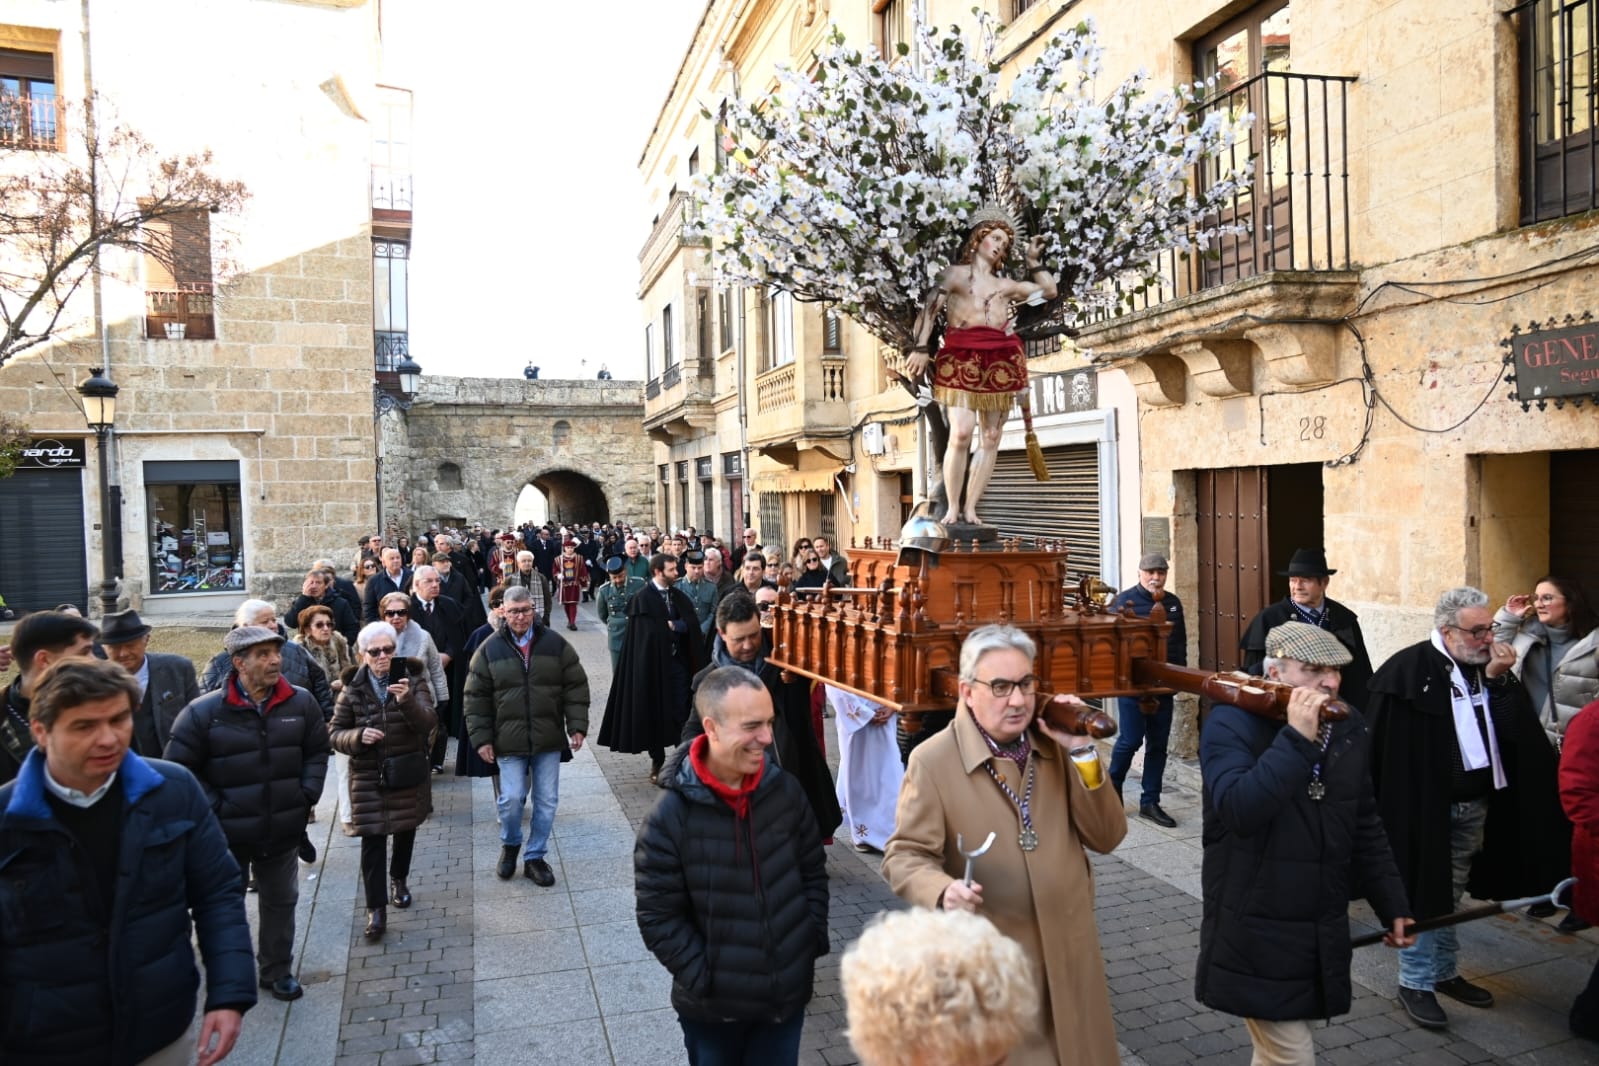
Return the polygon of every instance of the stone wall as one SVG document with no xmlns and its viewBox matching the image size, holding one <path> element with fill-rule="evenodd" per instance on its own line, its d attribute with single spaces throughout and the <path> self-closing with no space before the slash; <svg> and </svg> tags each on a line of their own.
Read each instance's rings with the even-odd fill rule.
<svg viewBox="0 0 1599 1066">
<path fill-rule="evenodd" d="M 604 520 L 611 517 L 646 523 L 653 510 L 653 451 L 643 429 L 643 384 L 635 381 L 537 380 L 424 377 L 419 394 L 403 417 L 403 439 L 385 461 L 386 521 L 399 521 L 413 531 L 446 516 L 502 527 L 509 525 L 516 501 L 526 484 L 535 484 L 549 496 L 552 520 Z"/>
</svg>

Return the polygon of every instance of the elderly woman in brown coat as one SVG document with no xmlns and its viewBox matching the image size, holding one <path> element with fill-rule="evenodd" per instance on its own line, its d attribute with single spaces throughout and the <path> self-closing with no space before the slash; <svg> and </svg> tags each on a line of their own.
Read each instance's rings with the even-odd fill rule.
<svg viewBox="0 0 1599 1066">
<path fill-rule="evenodd" d="M 407 884 L 416 830 L 431 812 L 431 777 L 428 764 L 430 735 L 438 725 L 430 686 L 418 679 L 425 667 L 418 659 L 395 659 L 397 632 L 386 621 L 365 625 L 357 638 L 363 664 L 346 672 L 330 728 L 333 749 L 349 756 L 350 816 L 346 830 L 361 838 L 361 871 L 368 913 L 366 937 L 376 940 L 386 929 L 386 901 L 403 910 L 413 902 Z M 389 837 L 394 841 L 388 895 L 384 892 L 383 874 Z"/>
</svg>

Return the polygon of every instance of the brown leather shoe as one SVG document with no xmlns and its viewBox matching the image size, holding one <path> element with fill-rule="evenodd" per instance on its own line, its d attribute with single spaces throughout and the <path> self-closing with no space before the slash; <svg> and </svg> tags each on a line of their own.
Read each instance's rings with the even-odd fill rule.
<svg viewBox="0 0 1599 1066">
<path fill-rule="evenodd" d="M 368 911 L 368 919 L 365 929 L 365 936 L 370 940 L 376 940 L 382 937 L 386 928 L 386 910 L 383 906 Z"/>
<path fill-rule="evenodd" d="M 412 898 L 404 878 L 391 878 L 391 897 L 390 902 L 399 909 L 404 909 L 411 906 Z"/>
</svg>

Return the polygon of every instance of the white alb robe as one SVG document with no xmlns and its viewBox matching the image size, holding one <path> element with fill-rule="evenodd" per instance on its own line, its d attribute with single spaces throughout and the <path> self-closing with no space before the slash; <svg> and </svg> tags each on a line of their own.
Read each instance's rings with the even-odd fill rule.
<svg viewBox="0 0 1599 1066">
<path fill-rule="evenodd" d="M 851 842 L 883 850 L 894 831 L 897 802 L 904 771 L 900 758 L 896 736 L 896 715 L 891 715 L 880 725 L 871 725 L 873 717 L 882 708 L 877 703 L 827 685 L 824 696 L 833 709 L 837 729 L 840 758 L 837 779 L 837 795 Z"/>
</svg>

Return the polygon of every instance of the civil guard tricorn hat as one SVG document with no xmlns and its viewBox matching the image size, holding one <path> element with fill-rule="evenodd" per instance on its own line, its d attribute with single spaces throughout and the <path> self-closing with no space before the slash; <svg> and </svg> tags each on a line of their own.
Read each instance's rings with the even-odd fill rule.
<svg viewBox="0 0 1599 1066">
<path fill-rule="evenodd" d="M 1324 548 L 1300 548 L 1295 550 L 1286 569 L 1278 572 L 1279 576 L 1298 577 L 1325 577 L 1337 574 L 1337 570 L 1328 568 Z"/>
</svg>

